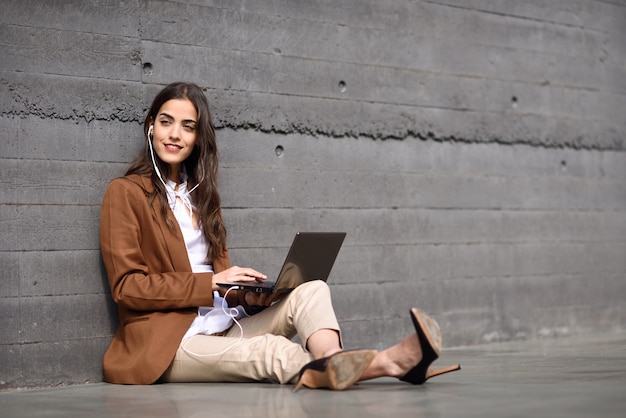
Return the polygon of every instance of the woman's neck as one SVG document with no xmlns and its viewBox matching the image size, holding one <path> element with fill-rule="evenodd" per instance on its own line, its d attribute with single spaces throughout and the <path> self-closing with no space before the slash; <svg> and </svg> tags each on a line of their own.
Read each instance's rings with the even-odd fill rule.
<svg viewBox="0 0 626 418">
<path fill-rule="evenodd" d="M 178 165 L 170 165 L 169 169 L 170 169 L 168 180 L 170 180 L 174 182 L 177 186 L 180 182 L 180 166 Z"/>
</svg>

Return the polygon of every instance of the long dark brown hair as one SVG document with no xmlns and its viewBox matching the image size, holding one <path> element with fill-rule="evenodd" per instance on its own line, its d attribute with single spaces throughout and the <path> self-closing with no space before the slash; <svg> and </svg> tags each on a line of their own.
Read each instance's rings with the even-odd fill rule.
<svg viewBox="0 0 626 418">
<path fill-rule="evenodd" d="M 157 199 L 161 202 L 162 215 L 170 228 L 174 228 L 167 215 L 169 207 L 166 190 L 154 169 L 148 143 L 148 134 L 149 126 L 155 122 L 158 112 L 165 102 L 174 99 L 188 99 L 195 107 L 198 117 L 196 128 L 196 140 L 192 153 L 183 163 L 188 177 L 187 182 L 189 191 L 198 184 L 198 186 L 191 194 L 191 200 L 196 209 L 205 239 L 209 245 L 209 260 L 222 255 L 226 249 L 226 232 L 221 213 L 221 202 L 217 187 L 218 171 L 218 156 L 214 129 L 208 102 L 200 87 L 192 83 L 176 82 L 168 85 L 157 94 L 154 99 L 144 122 L 145 148 L 131 164 L 125 174 L 151 175 L 155 190 L 149 201 Z M 159 158 L 155 152 L 154 156 L 157 165 L 164 178 L 168 178 L 170 167 Z"/>
</svg>

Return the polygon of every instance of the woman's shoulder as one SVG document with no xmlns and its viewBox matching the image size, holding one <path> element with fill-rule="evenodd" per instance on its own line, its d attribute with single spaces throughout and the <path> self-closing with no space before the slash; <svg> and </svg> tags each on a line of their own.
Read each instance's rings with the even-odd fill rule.
<svg viewBox="0 0 626 418">
<path fill-rule="evenodd" d="M 139 175 L 128 175 L 123 177 L 119 177 L 111 180 L 103 196 L 102 203 L 102 211 L 105 213 L 107 218 L 122 217 L 127 216 L 130 212 L 145 213 L 152 210 L 152 203 L 151 195 L 154 187 L 151 183 L 150 177 Z"/>
<path fill-rule="evenodd" d="M 136 192 L 141 190 L 144 193 L 150 194 L 155 190 L 150 176 L 147 175 L 131 174 L 125 176 L 116 178 L 111 181 L 108 186 L 109 191 L 122 191 L 130 192 L 134 191 Z"/>
<path fill-rule="evenodd" d="M 150 177 L 139 175 L 127 175 L 127 176 L 115 178 L 109 183 L 104 194 L 102 203 L 104 207 L 114 206 L 119 210 L 124 207 L 131 208 L 149 207 L 150 197 L 154 190 Z"/>
</svg>

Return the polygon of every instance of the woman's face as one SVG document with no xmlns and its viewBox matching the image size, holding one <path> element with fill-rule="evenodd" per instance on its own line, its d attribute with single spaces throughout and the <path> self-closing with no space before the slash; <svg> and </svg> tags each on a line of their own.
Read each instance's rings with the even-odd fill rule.
<svg viewBox="0 0 626 418">
<path fill-rule="evenodd" d="M 153 146 L 159 158 L 170 166 L 170 179 L 178 183 L 179 177 L 180 165 L 192 154 L 196 140 L 196 131 L 198 120 L 198 116 L 195 107 L 191 101 L 187 99 L 171 99 L 163 104 L 156 116 L 153 129 Z"/>
</svg>

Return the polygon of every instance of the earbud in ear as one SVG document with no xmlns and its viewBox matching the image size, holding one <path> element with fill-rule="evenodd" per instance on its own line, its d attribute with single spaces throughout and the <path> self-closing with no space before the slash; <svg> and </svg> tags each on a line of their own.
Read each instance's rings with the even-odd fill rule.
<svg viewBox="0 0 626 418">
<path fill-rule="evenodd" d="M 149 139 L 153 134 L 153 125 L 150 125 L 148 130 L 148 134 L 147 132 Z"/>
</svg>

